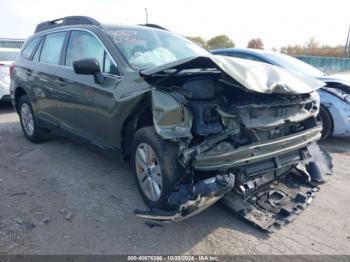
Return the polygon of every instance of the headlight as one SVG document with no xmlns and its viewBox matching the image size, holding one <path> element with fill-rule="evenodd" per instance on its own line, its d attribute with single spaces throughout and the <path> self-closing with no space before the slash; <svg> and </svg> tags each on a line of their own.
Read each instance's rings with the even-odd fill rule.
<svg viewBox="0 0 350 262">
<path fill-rule="evenodd" d="M 318 115 L 320 107 L 320 96 L 318 92 L 316 91 L 314 91 L 310 93 L 310 97 L 314 104 L 315 109 L 316 107 L 315 115 Z"/>
</svg>

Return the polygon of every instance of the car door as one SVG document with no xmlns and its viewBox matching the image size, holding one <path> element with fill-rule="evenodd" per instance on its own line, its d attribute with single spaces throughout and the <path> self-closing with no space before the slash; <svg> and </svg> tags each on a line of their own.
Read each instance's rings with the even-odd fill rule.
<svg viewBox="0 0 350 262">
<path fill-rule="evenodd" d="M 58 102 L 60 98 L 59 94 L 57 93 L 58 83 L 58 78 L 56 74 L 60 60 L 62 48 L 67 34 L 67 32 L 54 32 L 46 35 L 41 41 L 32 58 L 30 70 L 32 77 L 31 89 L 33 90 L 35 110 L 38 118 L 59 126 L 59 111 Z"/>
<path fill-rule="evenodd" d="M 112 120 L 117 108 L 117 104 L 114 98 L 114 92 L 120 82 L 121 78 L 118 74 L 117 66 L 97 36 L 91 32 L 82 30 L 74 30 L 70 32 L 69 39 L 66 46 L 63 64 L 58 70 L 57 75 L 59 77 L 60 109 L 60 119 L 63 128 L 87 138 L 98 144 L 110 145 L 113 131 L 114 133 Z M 74 61 L 86 58 L 95 58 L 99 63 L 103 77 L 103 81 L 101 84 L 96 81 L 93 75 L 83 75 L 75 73 L 72 66 Z"/>
</svg>

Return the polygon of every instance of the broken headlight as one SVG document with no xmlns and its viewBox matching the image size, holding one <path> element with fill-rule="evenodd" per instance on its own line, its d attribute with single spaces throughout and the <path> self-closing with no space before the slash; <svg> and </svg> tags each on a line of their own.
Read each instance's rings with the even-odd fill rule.
<svg viewBox="0 0 350 262">
<path fill-rule="evenodd" d="M 315 115 L 318 115 L 320 107 L 320 96 L 318 92 L 316 91 L 314 91 L 310 93 L 310 97 L 312 101 L 314 106 L 313 107 L 315 111 Z"/>
</svg>

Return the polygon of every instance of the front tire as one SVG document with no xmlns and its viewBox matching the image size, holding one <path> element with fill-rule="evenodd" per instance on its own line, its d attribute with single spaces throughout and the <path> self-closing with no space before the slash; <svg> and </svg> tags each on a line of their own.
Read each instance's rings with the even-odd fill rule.
<svg viewBox="0 0 350 262">
<path fill-rule="evenodd" d="M 162 140 L 158 135 L 153 127 L 144 127 L 137 131 L 134 137 L 132 155 L 133 157 L 132 162 L 134 166 L 134 171 L 138 189 L 146 205 L 152 208 L 154 207 L 162 209 L 166 209 L 167 207 L 168 198 L 181 174 L 181 169 L 177 161 L 177 148 L 175 143 L 168 141 Z"/>
<path fill-rule="evenodd" d="M 333 129 L 333 121 L 332 117 L 329 112 L 325 107 L 321 105 L 319 113 L 319 120 L 321 121 L 322 125 L 321 140 L 325 140 L 327 138 L 332 135 Z"/>
<path fill-rule="evenodd" d="M 44 141 L 48 138 L 50 134 L 49 131 L 42 129 L 38 124 L 31 104 L 29 99 L 27 95 L 24 95 L 20 97 L 18 105 L 18 111 L 22 128 L 23 131 L 27 139 L 34 143 L 38 143 Z"/>
</svg>

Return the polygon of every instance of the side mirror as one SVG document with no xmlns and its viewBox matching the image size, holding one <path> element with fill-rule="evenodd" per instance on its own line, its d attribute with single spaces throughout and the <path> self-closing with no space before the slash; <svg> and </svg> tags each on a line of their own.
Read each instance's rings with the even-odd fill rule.
<svg viewBox="0 0 350 262">
<path fill-rule="evenodd" d="M 77 60 L 73 62 L 73 68 L 75 73 L 78 74 L 89 75 L 93 75 L 95 80 L 98 84 L 102 84 L 104 79 L 103 75 L 102 75 L 99 63 L 96 59 L 92 58 L 86 58 L 88 59 L 83 59 Z"/>
</svg>

